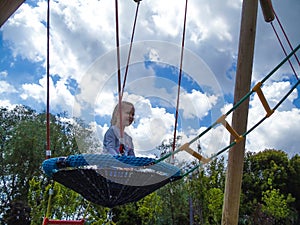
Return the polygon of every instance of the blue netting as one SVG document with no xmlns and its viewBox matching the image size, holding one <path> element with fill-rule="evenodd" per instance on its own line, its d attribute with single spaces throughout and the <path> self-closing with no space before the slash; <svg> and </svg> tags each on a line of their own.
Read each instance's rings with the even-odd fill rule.
<svg viewBox="0 0 300 225">
<path fill-rule="evenodd" d="M 97 166 L 98 168 L 115 167 L 129 168 L 142 167 L 148 166 L 152 169 L 161 172 L 166 173 L 171 176 L 176 174 L 178 176 L 180 172 L 178 168 L 165 162 L 161 162 L 157 164 L 151 165 L 156 161 L 152 158 L 142 157 L 122 156 L 118 156 L 98 154 L 81 154 L 77 155 L 73 155 L 66 157 L 61 157 L 48 159 L 43 162 L 42 167 L 45 173 L 50 177 L 60 169 L 67 167 L 72 167 L 77 168 L 87 166 Z"/>
<path fill-rule="evenodd" d="M 44 161 L 42 167 L 46 174 L 56 181 L 77 192 L 90 201 L 97 204 L 108 207 L 112 207 L 136 201 L 140 199 L 166 184 L 182 177 L 180 170 L 176 166 L 163 162 L 155 163 L 153 158 L 125 156 L 118 156 L 95 154 L 80 154 L 66 157 L 52 158 Z"/>
</svg>

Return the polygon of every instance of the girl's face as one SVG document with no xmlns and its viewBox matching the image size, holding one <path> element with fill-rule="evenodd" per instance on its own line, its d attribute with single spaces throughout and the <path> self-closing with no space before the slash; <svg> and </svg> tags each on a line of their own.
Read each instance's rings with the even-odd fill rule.
<svg viewBox="0 0 300 225">
<path fill-rule="evenodd" d="M 130 105 L 127 104 L 122 106 L 122 122 L 124 126 L 128 126 L 131 125 L 134 120 L 135 108 Z"/>
</svg>

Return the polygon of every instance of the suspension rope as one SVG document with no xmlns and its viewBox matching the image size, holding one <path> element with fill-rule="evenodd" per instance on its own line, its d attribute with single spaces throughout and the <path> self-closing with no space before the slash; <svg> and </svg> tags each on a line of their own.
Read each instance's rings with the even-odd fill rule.
<svg viewBox="0 0 300 225">
<path fill-rule="evenodd" d="M 271 24 L 271 25 L 274 32 L 281 47 L 285 55 L 286 56 L 287 56 L 287 52 L 284 46 L 282 41 L 281 40 L 277 31 L 272 21 Z M 294 67 L 290 59 L 288 61 L 291 68 L 294 74 L 296 79 L 299 80 L 299 78 L 295 69 L 294 68 Z M 286 37 L 287 38 L 287 42 L 288 42 L 291 49 L 292 51 L 293 49 L 293 48 L 290 44 L 290 42 L 288 38 Z M 295 53 L 295 57 L 298 62 L 299 66 L 300 66 L 297 55 Z M 278 17 L 276 17 L 278 22 L 280 23 L 278 19 Z M 285 33 L 284 31 L 283 29 L 283 33 Z"/>
<path fill-rule="evenodd" d="M 199 160 L 200 162 L 196 165 L 187 171 L 182 175 L 184 177 L 194 171 L 202 165 L 207 163 L 218 156 L 223 153 L 242 140 L 251 132 L 255 129 L 275 112 L 275 111 L 288 97 L 297 87 L 300 83 L 300 81 L 290 60 L 291 57 L 294 56 L 300 66 L 299 60 L 296 54 L 300 47 L 300 43 L 294 50 L 288 38 L 278 17 L 274 11 L 270 0 L 265 1 L 261 0 L 261 4 L 265 19 L 266 22 L 270 22 L 283 50 L 285 54 L 285 58 L 266 76 L 259 82 L 255 85 L 251 91 L 250 91 L 228 111 L 214 122 L 213 124 L 190 141 L 184 144 L 174 151 L 167 154 L 154 162 L 154 164 L 164 160 L 169 157 L 183 150 L 190 154 Z M 266 112 L 266 115 L 242 135 L 238 134 L 228 123 L 225 118 L 231 113 L 253 94 L 255 92 L 256 92 Z M 295 75 L 297 82 L 290 89 L 279 101 L 275 106 L 271 109 L 262 91 L 261 86 L 287 61 L 288 61 Z M 230 133 L 230 134 L 236 138 L 227 146 L 220 150 L 209 158 L 205 158 L 197 152 L 190 148 L 190 145 L 204 135 L 218 124 L 222 124 Z M 291 49 L 291 53 L 287 54 L 276 30 L 272 23 L 274 19 L 274 15 L 277 20 L 286 39 Z"/>
<path fill-rule="evenodd" d="M 46 87 L 47 91 L 46 96 L 46 159 L 47 159 L 51 158 L 50 133 L 50 0 L 47 0 L 47 48 L 46 63 L 46 67 L 47 85 Z M 54 182 L 51 180 L 50 186 L 48 194 L 48 199 L 46 212 L 45 217 L 43 220 L 43 225 L 52 224 L 74 224 L 83 225 L 84 223 L 84 219 L 80 220 L 72 221 L 52 220 L 47 218 L 51 216 L 52 200 L 54 193 Z"/>
<path fill-rule="evenodd" d="M 233 141 L 227 146 L 220 150 L 209 158 L 204 160 L 200 158 L 200 159 L 197 157 L 195 157 L 202 161 L 190 169 L 185 172 L 182 176 L 183 178 L 197 169 L 201 166 L 207 163 L 223 153 L 238 143 L 237 141 Z M 293 92 L 300 83 L 300 80 L 298 80 L 296 84 L 294 84 L 292 88 L 290 90 L 276 105 L 272 110 L 273 111 L 275 111 L 283 102 L 283 101 L 287 99 L 289 95 Z M 270 116 L 270 115 L 267 114 L 259 121 L 247 131 L 243 134 L 240 136 L 243 138 L 245 138 L 248 134 L 254 130 Z"/>
<path fill-rule="evenodd" d="M 300 80 L 296 82 L 292 87 L 284 96 L 273 108 L 271 111 L 274 112 L 288 97 L 296 88 L 300 83 Z M 255 129 L 270 116 L 272 115 L 267 113 L 261 120 L 254 125 L 247 131 L 243 134 L 240 136 L 245 137 L 247 135 Z M 214 158 L 219 155 L 225 151 L 230 148 L 238 142 L 234 141 L 228 146 L 216 153 L 213 157 Z"/>
<path fill-rule="evenodd" d="M 275 17 L 287 42 L 292 52 L 293 50 L 293 48 L 289 39 L 284 29 L 282 24 L 279 19 L 272 5 L 272 4 L 271 0 L 260 0 L 260 3 L 264 17 L 264 18 L 266 22 L 271 24 L 273 30 L 286 57 L 287 55 L 287 51 L 286 51 L 282 41 L 281 40 L 279 35 L 273 23 L 273 19 L 274 21 Z M 289 58 L 288 62 L 297 80 L 299 80 L 299 78 Z M 300 63 L 298 58 L 296 54 L 294 54 L 294 55 L 300 67 Z"/>
<path fill-rule="evenodd" d="M 121 79 L 120 60 L 119 38 L 119 30 L 118 11 L 118 0 L 115 0 L 115 17 L 116 25 L 115 23 L 116 35 L 116 41 L 117 59 L 117 65 L 118 83 L 118 108 L 119 112 L 120 128 L 120 146 L 119 150 L 122 155 L 124 150 L 123 148 L 123 144 L 124 130 L 122 124 L 122 104 L 121 106 L 122 100 Z"/>
<path fill-rule="evenodd" d="M 292 44 L 291 43 L 286 33 L 284 28 L 283 27 L 282 23 L 280 22 L 279 18 L 274 10 L 273 11 L 275 16 L 282 31 L 291 50 L 293 50 Z M 295 53 L 294 55 L 297 61 L 299 66 L 300 66 L 300 62 L 299 59 Z"/>
<path fill-rule="evenodd" d="M 128 71 L 130 60 L 132 48 L 133 42 L 135 31 L 135 30 L 138 14 L 140 2 L 142 0 L 134 0 L 137 4 L 136 8 L 135 17 L 132 30 L 132 34 L 130 44 L 127 60 L 126 67 L 124 75 L 123 84 L 121 95 L 121 99 L 123 97 L 124 89 L 125 89 L 125 85 L 127 77 Z"/>
<path fill-rule="evenodd" d="M 46 159 L 48 159 L 51 157 L 50 142 L 50 46 L 49 48 L 50 44 L 50 0 L 48 0 L 47 3 L 47 57 L 46 55 L 47 61 L 47 66 L 46 64 L 47 70 L 47 87 L 46 106 Z"/>
<path fill-rule="evenodd" d="M 47 208 L 46 215 L 45 217 L 47 218 L 51 216 L 51 211 L 52 203 L 51 205 L 52 201 L 52 197 L 54 194 L 54 183 L 52 180 L 51 183 L 50 187 L 48 191 L 48 196 L 49 194 L 48 199 Z"/>
<path fill-rule="evenodd" d="M 266 118 L 270 117 L 273 113 L 294 90 L 300 83 L 299 79 L 293 86 L 287 94 L 277 103 L 273 109 L 268 110 L 265 116 L 257 123 L 251 128 L 242 135 L 237 135 L 237 138 L 229 145 L 216 153 L 209 158 L 205 158 L 198 153 L 198 156 L 195 156 L 195 152 L 189 146 L 204 135 L 210 130 L 216 126 L 221 123 L 228 125 L 228 123 L 224 123 L 225 118 L 244 102 L 248 98 L 255 92 L 259 89 L 261 85 L 265 82 L 285 63 L 300 49 L 300 43 L 295 49 L 276 66 L 269 74 L 260 81 L 257 85 L 242 98 L 230 109 L 223 115 L 219 118 L 211 125 L 197 136 L 187 143 L 181 146 L 173 152 L 167 154 L 154 162 L 154 164 L 160 162 L 177 153 L 184 150 L 196 157 L 200 160 L 200 163 L 186 173 L 185 175 L 193 171 L 200 166 L 210 161 L 230 148 L 251 132 L 261 124 Z M 262 105 L 267 104 L 262 100 L 262 101 Z M 266 106 L 265 109 L 269 109 Z M 228 130 L 230 131 L 230 126 Z M 260 99 L 263 99 L 261 96 Z"/>
<path fill-rule="evenodd" d="M 178 118 L 179 105 L 180 95 L 181 82 L 182 74 L 182 69 L 184 52 L 185 42 L 186 23 L 187 11 L 188 0 L 186 0 L 185 6 L 184 21 L 183 28 L 182 41 L 181 50 L 180 65 L 178 81 L 177 100 L 176 105 L 175 118 L 174 131 L 172 147 L 172 152 L 176 151 L 175 150 L 176 144 L 176 137 Z M 173 154 L 172 159 L 174 159 L 174 155 Z"/>
</svg>

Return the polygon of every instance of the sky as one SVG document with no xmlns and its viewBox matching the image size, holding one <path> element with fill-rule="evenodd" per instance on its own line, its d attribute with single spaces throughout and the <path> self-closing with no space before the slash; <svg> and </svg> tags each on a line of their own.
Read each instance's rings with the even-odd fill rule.
<svg viewBox="0 0 300 225">
<path fill-rule="evenodd" d="M 104 134 L 110 125 L 110 118 L 114 107 L 118 101 L 118 88 L 115 1 L 109 0 L 60 0 L 50 2 L 50 111 L 54 114 L 66 112 L 70 118 L 74 117 L 79 118 L 91 125 L 96 142 L 101 146 Z M 125 131 L 133 137 L 136 154 L 140 156 L 158 154 L 156 149 L 163 141 L 172 139 L 174 132 L 175 114 L 180 66 L 185 3 L 183 0 L 142 0 L 140 4 L 132 49 L 128 66 L 128 75 L 125 85 L 123 100 L 134 102 L 136 111 L 135 122 Z M 188 0 L 183 60 L 177 135 L 181 136 L 180 145 L 193 139 L 232 107 L 233 101 L 238 52 L 242 4 L 242 0 Z M 47 20 L 47 2 L 27 0 L 0 29 L 0 107 L 13 107 L 18 104 L 26 105 L 39 112 L 45 111 L 46 94 Z M 291 156 L 299 153 L 300 139 L 300 99 L 298 86 L 275 112 L 272 116 L 248 135 L 246 141 L 246 151 L 256 152 L 271 149 L 283 150 Z M 252 79 L 252 87 L 260 81 L 282 61 L 285 56 L 270 24 L 264 21 L 261 9 L 258 5 L 258 11 Z M 133 0 L 118 1 L 119 41 L 121 74 L 123 79 L 126 67 L 135 13 L 137 5 Z M 299 16 L 300 6 L 299 0 L 273 0 L 273 7 L 293 47 L 300 44 Z M 262 89 L 270 107 L 274 107 L 298 80 L 287 62 L 263 85 Z M 215 127 L 194 143 L 193 148 L 200 142 L 204 156 L 211 156 L 229 144 L 229 133 L 221 125 Z M 257 95 L 251 95 L 250 100 L 248 123 L 249 129 L 266 114 Z M 277 19 L 272 22 L 289 54 L 290 50 L 281 31 Z M 294 57 L 290 59 L 298 75 L 300 71 L 299 66 Z M 225 119 L 231 124 L 231 114 Z M 91 150 L 81 149 L 83 153 Z"/>
</svg>

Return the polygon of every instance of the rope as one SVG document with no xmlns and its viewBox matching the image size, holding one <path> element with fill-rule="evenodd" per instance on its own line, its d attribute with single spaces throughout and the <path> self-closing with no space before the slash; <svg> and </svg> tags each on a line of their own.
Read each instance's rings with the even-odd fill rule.
<svg viewBox="0 0 300 225">
<path fill-rule="evenodd" d="M 51 157 L 50 142 L 50 70 L 49 72 L 50 64 L 50 46 L 49 48 L 50 44 L 50 0 L 48 0 L 47 3 L 47 90 L 46 109 L 46 159 L 50 158 Z"/>
<path fill-rule="evenodd" d="M 46 90 L 47 88 L 46 105 L 46 159 L 47 159 L 51 158 L 50 137 L 50 0 L 48 0 L 47 3 L 47 47 L 46 66 L 47 70 L 46 74 L 47 78 L 47 83 Z M 46 214 L 44 219 L 43 224 L 48 224 L 48 222 L 50 222 L 49 224 L 63 224 L 62 222 L 49 220 L 48 217 L 50 217 L 51 213 L 52 203 L 52 198 L 54 194 L 54 183 L 51 179 L 51 185 L 49 189 L 49 195 L 48 199 L 47 206 Z M 83 224 L 85 220 L 81 220 L 79 221 L 65 221 L 64 224 Z"/>
<path fill-rule="evenodd" d="M 88 212 L 89 207 L 90 209 L 91 202 L 88 202 L 88 204 L 86 208 L 83 216 L 83 220 L 85 220 Z"/>
<path fill-rule="evenodd" d="M 260 0 L 261 6 L 265 21 L 268 23 L 270 22 L 271 25 L 276 36 L 285 55 L 286 57 L 287 55 L 287 53 L 281 40 L 278 34 L 272 21 L 276 18 L 278 23 L 285 38 L 292 52 L 293 50 L 293 48 L 285 31 L 278 17 L 275 12 L 274 8 L 273 8 L 271 0 Z M 299 80 L 299 79 L 293 66 L 290 60 L 288 60 L 291 67 L 297 80 Z M 294 54 L 294 55 L 300 67 L 300 63 L 298 58 L 296 54 Z"/>
<path fill-rule="evenodd" d="M 125 85 L 127 77 L 129 65 L 131 54 L 133 42 L 135 31 L 136 23 L 139 9 L 140 1 L 141 0 L 136 0 L 137 4 L 135 15 L 134 24 L 133 23 L 132 34 L 130 44 L 128 55 L 126 66 L 124 77 L 122 90 L 121 95 L 122 97 L 124 92 L 125 86 Z"/>
<path fill-rule="evenodd" d="M 123 149 L 122 144 L 123 144 L 124 130 L 122 124 L 122 108 L 121 101 L 122 103 L 121 84 L 121 79 L 120 62 L 120 58 L 119 39 L 119 31 L 118 12 L 118 0 L 115 0 L 115 12 L 116 30 L 116 39 L 117 57 L 117 64 L 118 82 L 118 104 L 119 110 L 120 128 L 120 153 L 122 154 Z"/>
<path fill-rule="evenodd" d="M 119 36 L 119 32 L 118 11 L 118 2 L 119 1 L 115 0 L 115 10 L 116 30 L 116 38 L 117 58 L 118 78 L 118 101 L 120 124 L 120 143 L 119 150 L 122 155 L 124 152 L 124 139 L 123 141 L 124 133 L 124 129 L 122 125 L 122 104 L 121 106 L 124 91 L 127 77 L 130 59 L 132 48 L 135 31 L 136 24 L 138 13 L 140 2 L 140 0 L 134 0 L 137 4 L 134 22 L 133 26 L 132 33 L 129 50 L 127 60 L 125 72 L 124 76 L 123 85 L 121 85 L 121 78 L 120 57 Z"/>
<path fill-rule="evenodd" d="M 276 19 L 283 34 L 291 50 L 293 50 L 293 48 L 289 39 L 281 22 L 274 9 L 272 8 L 273 13 Z M 274 32 L 285 55 L 286 57 L 287 55 L 287 53 L 281 40 L 277 31 L 276 30 L 274 25 L 272 21 L 271 24 L 271 25 Z M 291 68 L 297 80 L 299 80 L 299 78 L 290 60 L 290 58 L 288 61 Z M 294 55 L 299 66 L 300 66 L 300 63 L 298 58 L 296 54 L 294 54 Z"/>
<path fill-rule="evenodd" d="M 180 95 L 181 82 L 182 74 L 183 56 L 184 53 L 185 39 L 186 24 L 187 10 L 188 0 L 186 0 L 185 6 L 184 21 L 182 39 L 181 53 L 180 62 L 180 67 L 178 81 L 177 99 L 176 106 L 175 116 L 174 133 L 172 147 L 172 151 L 174 152 L 176 144 L 176 137 L 178 118 L 179 105 Z M 172 159 L 174 159 L 174 155 L 173 154 Z"/>
<path fill-rule="evenodd" d="M 52 205 L 51 203 L 52 201 L 52 197 L 54 194 L 54 184 L 51 180 L 51 186 L 50 186 L 48 194 L 49 194 L 48 201 L 47 205 L 46 218 L 50 217 L 51 213 L 51 209 Z"/>
<path fill-rule="evenodd" d="M 282 31 L 286 39 L 291 50 L 293 50 L 293 48 L 287 35 L 283 27 L 281 22 L 280 22 L 279 18 L 273 9 L 273 12 L 275 16 Z M 296 54 L 294 54 L 295 57 L 297 61 L 299 66 L 300 66 L 300 62 Z"/>
<path fill-rule="evenodd" d="M 230 109 L 205 130 L 198 135 L 186 144 L 189 145 L 193 143 L 208 132 L 210 130 L 220 123 L 221 119 L 220 118 L 224 119 L 225 118 L 238 107 L 248 98 L 255 92 L 254 88 L 250 91 L 239 101 Z M 300 43 L 296 48 L 279 63 L 270 73 L 259 82 L 260 85 L 267 81 L 281 66 L 289 60 L 289 58 L 293 56 L 300 48 Z M 272 110 L 273 113 L 293 91 L 300 83 L 299 79 L 298 82 L 294 84 L 292 88 L 290 90 L 275 106 Z M 261 124 L 264 120 L 270 116 L 271 115 L 267 113 L 262 119 L 251 128 L 239 137 L 243 138 L 251 132 Z M 232 142 L 229 145 L 224 148 L 220 150 L 215 154 L 210 157 L 208 161 L 209 161 L 221 154 L 239 142 L 236 140 Z M 180 147 L 171 153 L 169 153 L 152 163 L 154 164 L 164 160 L 173 155 L 181 151 L 181 147 Z M 201 162 L 197 165 L 196 165 L 191 169 L 186 172 L 186 173 L 182 175 L 185 176 L 190 173 L 197 169 L 200 166 L 206 163 L 201 163 Z"/>
</svg>

